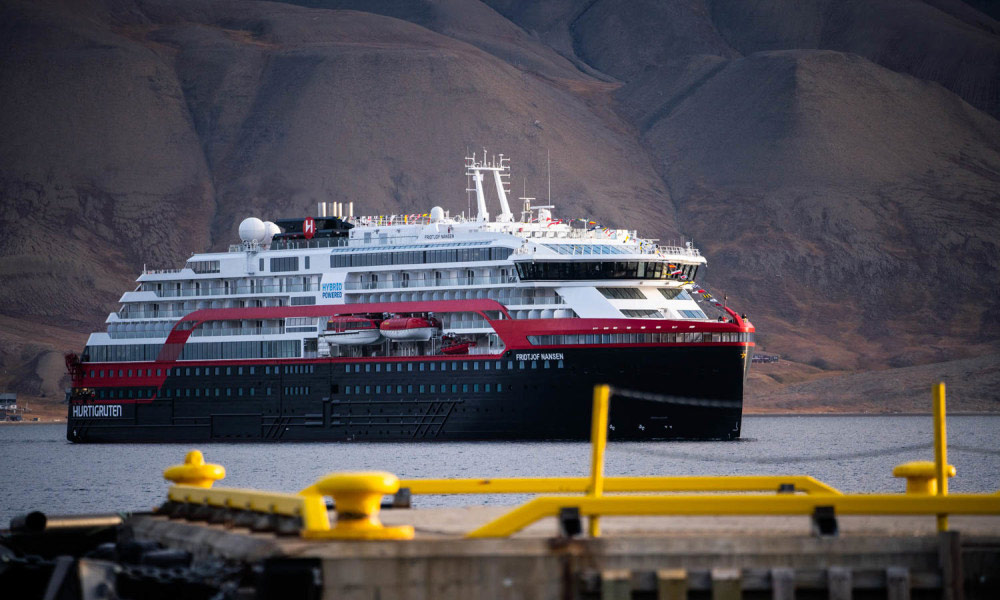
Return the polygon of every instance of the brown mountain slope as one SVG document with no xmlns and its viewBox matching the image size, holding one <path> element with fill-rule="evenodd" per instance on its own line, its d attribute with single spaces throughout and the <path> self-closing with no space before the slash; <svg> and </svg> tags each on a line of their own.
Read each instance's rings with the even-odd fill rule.
<svg viewBox="0 0 1000 600">
<path fill-rule="evenodd" d="M 828 49 L 858 54 L 889 69 L 939 83 L 996 118 L 1000 113 L 1000 25 L 993 18 L 958 0 L 787 0 L 765 1 L 727 0 L 696 0 L 688 2 L 660 2 L 656 0 L 635 0 L 631 2 L 564 0 L 543 3 L 545 8 L 510 0 L 487 0 L 497 11 L 531 31 L 537 31 L 565 54 L 571 46 L 573 54 L 612 76 L 629 82 L 647 67 L 662 67 L 669 61 L 701 54 L 730 57 L 764 51 L 802 49 Z"/>
<path fill-rule="evenodd" d="M 665 175 L 684 226 L 714 258 L 711 280 L 744 299 L 764 332 L 782 338 L 782 349 L 796 348 L 799 360 L 819 360 L 842 369 L 856 369 L 870 363 L 900 365 L 946 358 L 981 345 L 996 344 L 1000 335 L 994 293 L 1000 280 L 1000 221 L 996 217 L 1000 172 L 1000 124 L 938 86 L 896 74 L 856 56 L 818 51 L 760 53 L 730 62 L 700 58 L 649 73 L 621 91 L 623 110 L 644 127 L 643 137 Z M 671 88 L 659 85 L 660 80 L 691 83 Z"/>
<path fill-rule="evenodd" d="M 574 81 L 543 78 L 519 69 L 478 48 L 397 19 L 360 12 L 312 10 L 282 4 L 117 2 L 92 6 L 12 2 L 2 10 L 3 39 L 10 52 L 0 68 L 0 87 L 8 91 L 0 120 L 3 240 L 0 244 L 0 303 L 4 315 L 83 331 L 96 330 L 142 266 L 177 267 L 191 251 L 224 247 L 234 239 L 237 222 L 250 214 L 271 218 L 312 212 L 317 200 L 354 201 L 358 213 L 424 212 L 437 203 L 457 213 L 467 206 L 461 159 L 483 142 L 514 157 L 515 180 L 526 177 L 529 191 L 540 196 L 545 184 L 545 150 L 553 149 L 552 183 L 562 215 L 595 217 L 608 224 L 650 223 L 650 234 L 679 239 L 665 188 L 629 127 L 609 109 L 609 85 L 579 74 Z M 39 356 L 50 346 L 23 338 L 20 328 L 1 328 L 1 358 L 17 374 L 37 370 L 21 341 Z M 30 377 L 24 393 L 60 387 Z M 65 350 L 79 349 L 77 337 L 68 335 Z"/>
<path fill-rule="evenodd" d="M 1000 410 L 1000 400 L 995 391 L 1000 383 L 1000 354 L 988 354 L 978 357 L 937 363 L 930 365 L 853 373 L 807 373 L 809 367 L 783 362 L 756 366 L 751 375 L 753 383 L 745 401 L 746 411 L 758 413 L 791 412 L 927 413 L 931 408 L 931 389 L 933 384 L 942 381 L 946 383 L 947 407 L 949 412 L 995 412 Z"/>
</svg>

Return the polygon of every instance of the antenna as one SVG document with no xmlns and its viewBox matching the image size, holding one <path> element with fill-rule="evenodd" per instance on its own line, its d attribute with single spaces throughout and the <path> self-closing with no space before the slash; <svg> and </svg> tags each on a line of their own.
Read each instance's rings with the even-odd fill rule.
<svg viewBox="0 0 1000 600">
<path fill-rule="evenodd" d="M 467 184 L 467 209 L 469 214 L 471 214 L 471 192 L 473 191 L 471 187 L 471 171 L 468 169 L 475 164 L 475 155 L 469 156 L 469 151 L 467 146 L 466 152 Z"/>
<path fill-rule="evenodd" d="M 547 166 L 548 188 L 548 196 L 547 200 L 548 204 L 551 204 L 551 181 L 550 158 L 550 151 L 551 150 L 547 149 Z"/>
</svg>

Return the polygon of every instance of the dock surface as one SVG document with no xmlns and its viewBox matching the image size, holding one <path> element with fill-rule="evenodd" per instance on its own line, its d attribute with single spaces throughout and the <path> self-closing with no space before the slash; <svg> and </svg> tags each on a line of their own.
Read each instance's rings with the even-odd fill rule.
<svg viewBox="0 0 1000 600">
<path fill-rule="evenodd" d="M 894 598 L 956 597 L 948 591 L 966 587 L 965 598 L 995 598 L 1000 584 L 1000 517 L 952 516 L 950 533 L 938 534 L 934 517 L 886 517 L 846 516 L 838 518 L 839 532 L 836 537 L 816 536 L 809 517 L 603 517 L 601 538 L 560 538 L 556 519 L 545 519 L 508 538 L 466 539 L 461 536 L 511 509 L 505 506 L 463 508 L 396 509 L 381 511 L 385 525 L 408 524 L 416 527 L 413 541 L 316 541 L 149 515 L 136 515 L 129 520 L 137 536 L 202 555 L 249 562 L 287 561 L 317 569 L 321 573 L 323 598 L 402 598 L 416 600 L 436 598 L 651 598 L 664 597 L 664 576 L 684 579 L 684 595 L 713 591 L 735 577 L 736 592 L 718 598 L 740 598 L 751 592 L 766 592 L 775 598 L 795 598 L 777 593 L 774 586 L 818 592 L 821 597 L 852 598 L 836 594 L 834 579 L 847 577 L 854 595 L 885 594 L 895 584 Z M 958 559 L 967 568 L 964 574 L 949 565 Z"/>
</svg>

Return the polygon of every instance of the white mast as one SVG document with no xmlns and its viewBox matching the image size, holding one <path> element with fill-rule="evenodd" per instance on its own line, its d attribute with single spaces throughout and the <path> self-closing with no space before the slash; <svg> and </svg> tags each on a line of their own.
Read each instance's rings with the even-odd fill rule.
<svg viewBox="0 0 1000 600">
<path fill-rule="evenodd" d="M 503 222 L 508 223 L 513 222 L 513 215 L 510 209 L 507 196 L 509 192 L 509 158 L 505 158 L 502 153 L 488 161 L 485 148 L 482 162 L 477 162 L 475 153 L 470 157 L 466 157 L 466 173 L 475 183 L 474 191 L 476 192 L 478 213 L 477 220 L 483 222 L 489 222 L 489 214 L 487 210 L 483 182 L 484 172 L 489 171 L 493 172 L 494 179 L 501 208 L 500 214 L 496 218 L 496 222 Z M 474 189 L 467 189 L 470 193 Z"/>
<path fill-rule="evenodd" d="M 491 168 L 493 172 L 496 186 L 501 207 L 501 213 L 496 220 L 498 222 L 513 222 L 513 216 L 509 207 L 507 196 L 508 191 L 506 188 L 510 181 L 504 181 L 504 177 L 509 178 L 509 158 L 505 159 L 503 154 L 499 154 L 499 162 L 494 162 Z"/>
</svg>

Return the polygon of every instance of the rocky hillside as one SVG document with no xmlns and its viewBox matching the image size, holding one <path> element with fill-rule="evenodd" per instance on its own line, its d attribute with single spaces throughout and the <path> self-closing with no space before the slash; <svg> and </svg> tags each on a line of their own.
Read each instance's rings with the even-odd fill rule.
<svg viewBox="0 0 1000 600">
<path fill-rule="evenodd" d="M 61 395 L 61 353 L 79 349 L 143 266 L 175 267 L 191 252 L 228 245 L 242 217 L 304 214 L 319 200 L 352 201 L 360 212 L 423 211 L 436 203 L 458 212 L 466 208 L 461 158 L 482 145 L 513 157 L 514 180 L 544 198 L 546 151 L 552 151 L 552 198 L 564 217 L 592 217 L 611 225 L 642 225 L 643 233 L 666 240 L 693 239 L 710 260 L 704 283 L 752 315 L 765 350 L 809 366 L 818 387 L 837 373 L 941 363 L 993 353 L 1000 347 L 1000 217 L 1000 25 L 982 3 L 953 0 L 723 0 L 665 1 L 555 0 L 539 3 L 509 0 L 232 2 L 116 0 L 6 0 L 0 6 L 0 308 L 0 356 L 4 383 L 31 397 Z M 759 389 L 773 389 L 774 381 L 754 380 Z M 1000 393 L 982 401 L 1000 407 Z"/>
</svg>

